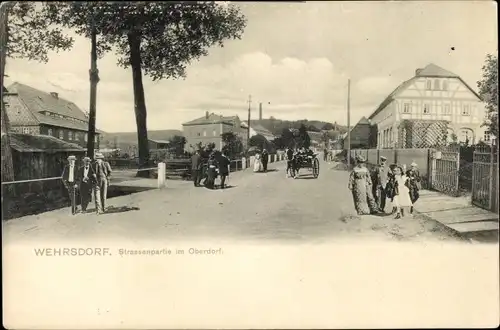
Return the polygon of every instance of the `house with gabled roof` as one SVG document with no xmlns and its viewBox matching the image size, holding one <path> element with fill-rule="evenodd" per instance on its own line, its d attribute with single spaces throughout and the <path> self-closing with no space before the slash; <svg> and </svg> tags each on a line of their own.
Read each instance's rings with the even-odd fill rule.
<svg viewBox="0 0 500 330">
<path fill-rule="evenodd" d="M 248 133 L 248 126 L 241 121 L 238 116 L 227 116 L 219 115 L 206 111 L 205 116 L 197 118 L 188 122 L 182 124 L 183 128 L 183 134 L 186 139 L 186 143 L 185 147 L 187 151 L 193 150 L 201 142 L 202 145 L 206 145 L 213 142 L 219 150 L 223 147 L 222 135 L 225 133 L 231 132 L 238 136 L 242 140 L 243 145 L 247 145 Z"/>
<path fill-rule="evenodd" d="M 482 125 L 486 115 L 485 106 L 477 92 L 458 75 L 431 63 L 425 67 L 417 69 L 414 76 L 400 84 L 393 92 L 389 94 L 368 118 L 377 129 L 377 148 L 414 148 L 430 146 L 448 142 L 455 136 L 462 142 L 476 143 L 482 140 L 488 142 L 491 138 Z"/>
<path fill-rule="evenodd" d="M 372 142 L 372 123 L 367 118 L 363 116 L 356 125 L 351 128 L 350 133 L 350 145 L 352 149 L 367 149 L 373 147 Z M 347 137 L 348 133 L 345 133 L 342 137 L 342 144 L 343 148 L 347 148 Z"/>
<path fill-rule="evenodd" d="M 20 83 L 15 82 L 7 88 L 9 93 L 6 97 L 6 112 L 9 122 L 10 130 L 21 134 L 42 135 L 52 136 L 64 141 L 79 145 L 85 148 L 87 143 L 88 119 L 85 113 L 74 103 L 60 97 L 58 93 L 52 92 L 48 93 Z M 96 149 L 98 149 L 102 131 L 96 129 Z"/>
</svg>

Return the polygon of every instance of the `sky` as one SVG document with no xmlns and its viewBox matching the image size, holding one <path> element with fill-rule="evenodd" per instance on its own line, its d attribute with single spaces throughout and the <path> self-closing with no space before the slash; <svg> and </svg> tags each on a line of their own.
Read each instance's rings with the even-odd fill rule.
<svg viewBox="0 0 500 330">
<path fill-rule="evenodd" d="M 481 78 L 481 68 L 488 53 L 497 54 L 497 11 L 495 2 L 486 1 L 360 2 L 326 2 L 272 3 L 236 3 L 248 20 L 242 40 L 228 40 L 223 48 L 215 47 L 209 49 L 209 54 L 189 66 L 186 79 L 154 81 L 147 77 L 143 79 L 146 99 L 148 130 L 181 129 L 183 123 L 202 116 L 208 111 L 223 115 L 238 115 L 243 121 L 247 119 L 249 95 L 252 95 L 252 119 L 258 117 L 258 103 L 263 102 L 263 118 L 322 120 L 347 124 L 347 80 L 351 79 L 351 123 L 355 124 L 362 116 L 369 116 L 388 94 L 403 81 L 412 77 L 417 69 L 433 63 L 459 75 L 473 88 L 477 90 L 476 82 Z M 72 101 L 85 111 L 89 109 L 89 94 L 90 40 L 70 33 L 75 36 L 75 44 L 71 51 L 51 54 L 47 64 L 18 59 L 9 59 L 6 68 L 7 73 L 6 86 L 15 81 L 49 92 L 59 92 L 59 97 Z M 136 131 L 131 70 L 116 66 L 117 57 L 111 53 L 98 61 L 100 76 L 97 94 L 97 127 L 107 132 Z"/>
</svg>

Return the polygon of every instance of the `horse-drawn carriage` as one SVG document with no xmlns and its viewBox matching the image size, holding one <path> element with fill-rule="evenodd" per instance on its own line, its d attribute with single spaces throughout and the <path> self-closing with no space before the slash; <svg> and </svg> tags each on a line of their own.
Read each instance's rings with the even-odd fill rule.
<svg viewBox="0 0 500 330">
<path fill-rule="evenodd" d="M 298 154 L 294 155 L 291 168 L 288 169 L 290 173 L 289 173 L 291 177 L 296 177 L 302 168 L 308 168 L 315 179 L 319 176 L 319 161 L 317 152 L 312 154 Z"/>
</svg>

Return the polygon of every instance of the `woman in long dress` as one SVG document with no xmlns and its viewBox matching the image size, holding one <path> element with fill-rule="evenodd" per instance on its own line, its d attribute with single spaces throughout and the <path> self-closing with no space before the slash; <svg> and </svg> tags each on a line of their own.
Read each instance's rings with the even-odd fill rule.
<svg viewBox="0 0 500 330">
<path fill-rule="evenodd" d="M 348 188 L 351 190 L 353 197 L 354 205 L 358 215 L 378 214 L 378 208 L 373 197 L 372 192 L 372 183 L 369 170 L 365 166 L 365 161 L 363 157 L 359 156 L 356 159 L 356 165 L 350 175 Z"/>
<path fill-rule="evenodd" d="M 396 214 L 395 218 L 399 219 L 405 215 L 405 209 L 411 209 L 413 204 L 411 200 L 410 191 L 410 184 L 409 179 L 404 172 L 404 170 L 399 166 L 394 169 L 393 186 L 393 205 L 396 210 Z"/>
<path fill-rule="evenodd" d="M 263 168 L 262 160 L 261 157 L 260 153 L 256 153 L 254 163 L 254 172 L 261 172 Z"/>
</svg>

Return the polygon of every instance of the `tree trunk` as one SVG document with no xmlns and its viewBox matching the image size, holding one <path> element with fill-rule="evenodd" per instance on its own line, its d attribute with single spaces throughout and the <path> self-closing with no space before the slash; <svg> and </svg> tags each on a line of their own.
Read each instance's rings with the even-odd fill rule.
<svg viewBox="0 0 500 330">
<path fill-rule="evenodd" d="M 97 86 L 99 79 L 97 65 L 97 51 L 96 30 L 94 24 L 92 28 L 91 43 L 91 68 L 89 72 L 90 78 L 90 94 L 89 117 L 88 129 L 87 152 L 87 157 L 94 158 L 95 150 L 96 112 L 96 108 Z"/>
<path fill-rule="evenodd" d="M 138 138 L 139 160 L 139 169 L 149 168 L 149 150 L 147 126 L 147 112 L 142 77 L 140 46 L 141 41 L 140 36 L 135 32 L 131 32 L 128 36 L 128 41 L 130 49 L 130 64 L 132 69 L 133 79 L 134 103 L 134 108 L 136 120 Z M 138 171 L 136 177 L 149 177 L 149 171 Z"/>
<path fill-rule="evenodd" d="M 8 11 L 12 4 L 4 4 L 0 10 L 0 78 L 0 105 L 1 127 L 1 158 L 2 182 L 14 181 L 14 175 L 12 155 L 8 133 L 9 129 L 8 121 L 4 101 L 4 81 L 6 58 L 6 51 L 8 39 L 7 31 L 8 21 Z"/>
</svg>

